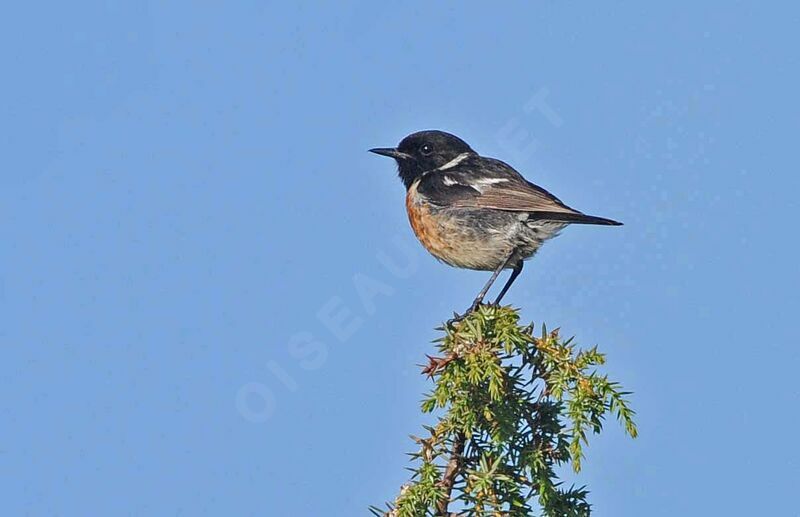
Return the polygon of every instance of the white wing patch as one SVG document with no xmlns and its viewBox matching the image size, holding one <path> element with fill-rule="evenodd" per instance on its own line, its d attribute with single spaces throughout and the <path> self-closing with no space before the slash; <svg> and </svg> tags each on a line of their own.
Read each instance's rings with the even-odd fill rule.
<svg viewBox="0 0 800 517">
<path fill-rule="evenodd" d="M 482 179 L 477 179 L 470 183 L 470 186 L 475 189 L 482 193 L 485 187 L 495 184 L 509 181 L 508 179 L 500 178 L 480 178 Z"/>
<path fill-rule="evenodd" d="M 508 179 L 500 178 L 484 178 L 478 179 L 468 182 L 460 181 L 448 175 L 444 175 L 441 180 L 445 186 L 461 185 L 470 187 L 481 193 L 483 193 L 485 187 L 495 184 L 509 181 Z"/>
</svg>

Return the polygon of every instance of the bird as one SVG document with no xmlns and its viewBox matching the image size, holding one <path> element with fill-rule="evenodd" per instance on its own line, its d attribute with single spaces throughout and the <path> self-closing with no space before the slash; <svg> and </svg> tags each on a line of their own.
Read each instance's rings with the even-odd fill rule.
<svg viewBox="0 0 800 517">
<path fill-rule="evenodd" d="M 568 206 L 545 189 L 527 180 L 510 165 L 497 159 L 481 156 L 459 137 L 441 130 L 426 130 L 413 133 L 402 139 L 397 147 L 372 148 L 369 152 L 392 158 L 396 161 L 399 176 L 406 190 L 406 209 L 413 232 L 426 250 L 439 260 L 453 267 L 492 272 L 491 276 L 464 314 L 455 316 L 451 322 L 460 320 L 480 306 L 488 292 L 503 270 L 511 269 L 511 274 L 493 304 L 498 305 L 522 271 L 524 261 L 534 256 L 544 242 L 556 236 L 569 224 L 620 226 L 620 221 L 585 214 Z"/>
</svg>

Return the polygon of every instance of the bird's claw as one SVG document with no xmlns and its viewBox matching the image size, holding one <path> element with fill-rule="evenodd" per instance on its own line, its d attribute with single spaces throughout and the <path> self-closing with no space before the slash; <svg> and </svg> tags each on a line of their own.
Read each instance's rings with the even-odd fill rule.
<svg viewBox="0 0 800 517">
<path fill-rule="evenodd" d="M 459 313 L 454 312 L 453 314 L 453 318 L 447 320 L 446 325 L 447 327 L 451 327 L 457 323 L 458 323 L 464 319 L 469 313 L 469 310 L 462 315 L 457 314 Z"/>
<path fill-rule="evenodd" d="M 495 304 L 485 304 L 480 300 L 476 300 L 463 314 L 459 314 L 454 311 L 454 317 L 446 322 L 446 326 L 450 327 L 457 323 L 458 323 L 474 312 L 482 305 L 488 306 L 492 306 Z"/>
</svg>

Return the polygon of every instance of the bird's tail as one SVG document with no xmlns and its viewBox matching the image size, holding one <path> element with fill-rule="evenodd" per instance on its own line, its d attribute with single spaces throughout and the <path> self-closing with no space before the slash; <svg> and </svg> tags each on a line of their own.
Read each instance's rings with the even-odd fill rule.
<svg viewBox="0 0 800 517">
<path fill-rule="evenodd" d="M 588 215 L 578 212 L 573 213 L 553 212 L 536 212 L 531 214 L 531 219 L 581 224 L 602 225 L 621 226 L 623 223 L 610 219 Z"/>
</svg>

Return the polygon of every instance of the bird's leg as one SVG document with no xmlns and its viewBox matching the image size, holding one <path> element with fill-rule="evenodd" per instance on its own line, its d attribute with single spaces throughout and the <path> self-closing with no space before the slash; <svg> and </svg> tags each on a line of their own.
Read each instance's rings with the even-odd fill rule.
<svg viewBox="0 0 800 517">
<path fill-rule="evenodd" d="M 516 247 L 506 259 L 493 273 L 489 280 L 481 290 L 467 311 L 462 315 L 455 314 L 453 319 L 448 321 L 448 325 L 455 323 L 461 320 L 469 314 L 477 309 L 482 302 L 486 294 L 502 271 L 510 264 L 516 255 Z"/>
<path fill-rule="evenodd" d="M 482 302 L 485 296 L 488 292 L 491 287 L 503 270 L 508 264 L 509 260 L 506 260 L 494 271 L 490 278 L 478 294 L 472 303 L 470 307 L 466 312 L 468 314 L 474 311 Z"/>
<path fill-rule="evenodd" d="M 494 302 L 494 305 L 498 305 L 511 286 L 522 271 L 524 262 L 523 260 L 519 260 L 516 265 L 515 265 L 509 278 Z"/>
</svg>

